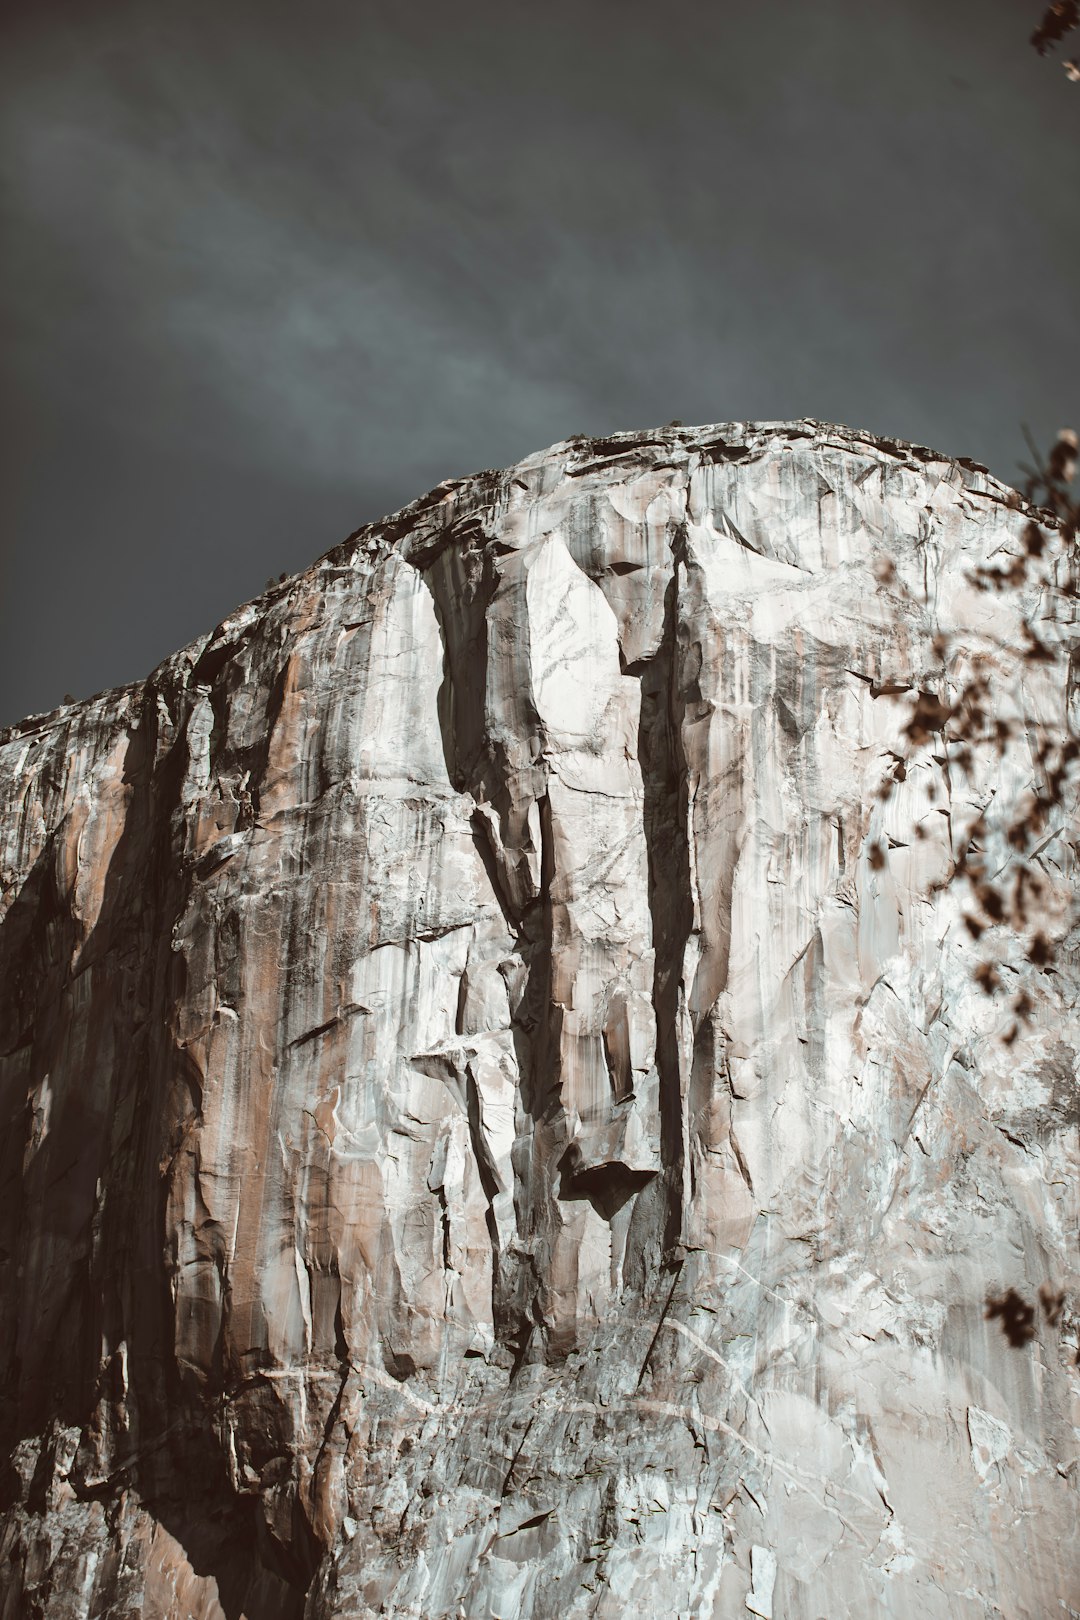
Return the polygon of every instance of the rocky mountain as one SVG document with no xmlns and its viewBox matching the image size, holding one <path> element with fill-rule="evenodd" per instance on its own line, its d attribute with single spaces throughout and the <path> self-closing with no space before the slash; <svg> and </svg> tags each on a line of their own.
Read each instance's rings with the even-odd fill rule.
<svg viewBox="0 0 1080 1620">
<path fill-rule="evenodd" d="M 1034 589 L 979 594 L 968 576 L 1022 549 L 1021 503 L 983 469 L 905 444 L 805 422 L 725 425 L 564 442 L 509 469 L 445 484 L 250 603 L 139 684 L 23 722 L 0 737 L 0 1617 L 614 1619 L 629 1615 L 770 1620 L 1036 1620 L 1080 1612 L 1077 992 L 1074 819 L 1058 818 L 1038 853 L 1055 961 L 1036 967 L 1005 928 L 973 941 L 950 870 L 979 810 L 990 864 L 1008 869 L 1007 822 L 1037 779 L 1036 727 L 1063 728 L 1070 694 L 1063 662 L 1025 662 L 1019 615 L 1051 612 Z M 1018 730 L 1001 753 L 977 750 L 965 769 L 939 734 L 905 758 L 909 698 L 981 667 Z M 1007 1045 L 1008 1006 L 972 978 L 988 943 L 1035 1010 Z M 1050 619 L 1044 639 L 1070 644 L 1071 626 Z"/>
</svg>

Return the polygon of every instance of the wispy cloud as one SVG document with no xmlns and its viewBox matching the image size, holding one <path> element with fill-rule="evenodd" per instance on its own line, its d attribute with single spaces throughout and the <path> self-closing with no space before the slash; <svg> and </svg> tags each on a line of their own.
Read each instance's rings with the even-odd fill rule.
<svg viewBox="0 0 1080 1620">
<path fill-rule="evenodd" d="M 240 475 L 357 492 L 355 522 L 373 515 L 367 499 L 407 498 L 441 477 L 508 461 L 565 434 L 658 422 L 809 413 L 925 440 L 1011 471 L 1023 416 L 1051 431 L 1071 403 L 1080 344 L 1071 304 L 1080 222 L 1062 202 L 1061 173 L 1075 135 L 1075 100 L 1060 105 L 1007 0 L 886 8 L 690 5 L 665 17 L 637 0 L 513 7 L 320 3 L 303 9 L 271 0 L 161 8 L 114 0 L 87 7 L 53 1 L 10 24 L 0 122 L 6 254 L 0 277 L 11 428 L 27 445 L 9 520 L 24 545 L 64 512 L 49 479 L 81 450 L 65 438 L 82 418 L 97 448 L 103 511 L 184 504 L 184 464 L 193 483 L 214 466 L 232 468 L 238 557 L 246 520 Z M 88 600 L 109 624 L 107 546 Z M 252 542 L 252 589 L 261 585 L 262 557 Z M 177 630 L 163 611 L 160 652 Z M 17 642 L 28 604 L 11 607 Z M 190 567 L 201 567 L 196 523 Z"/>
</svg>

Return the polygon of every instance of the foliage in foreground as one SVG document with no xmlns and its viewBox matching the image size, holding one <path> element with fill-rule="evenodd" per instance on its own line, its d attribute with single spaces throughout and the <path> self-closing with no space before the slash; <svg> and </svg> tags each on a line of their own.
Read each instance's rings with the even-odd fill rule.
<svg viewBox="0 0 1080 1620">
<path fill-rule="evenodd" d="M 922 689 L 910 694 L 910 712 L 880 796 L 885 801 L 906 777 L 908 763 L 919 749 L 935 742 L 942 750 L 942 765 L 970 774 L 976 751 L 993 750 L 1001 759 L 1010 740 L 1021 731 L 1031 739 L 1035 785 L 1005 830 L 1010 853 L 1007 876 L 989 870 L 986 853 L 989 830 L 983 811 L 962 832 L 951 870 L 941 885 L 966 884 L 965 927 L 976 941 L 1002 926 L 1023 937 L 1026 959 L 1040 970 L 1054 962 L 1060 943 L 1048 929 L 1040 907 L 1048 888 L 1038 860 L 1049 839 L 1063 829 L 1080 760 L 1080 740 L 1070 714 L 1078 639 L 1072 633 L 1049 642 L 1026 615 L 1021 620 L 1024 662 L 1030 666 L 1067 660 L 1066 703 L 1060 726 L 1052 727 L 1030 715 L 1008 718 L 1001 712 L 991 678 L 977 665 L 961 684 L 950 683 L 947 673 L 951 648 L 948 636 L 938 635 L 932 644 L 943 670 L 938 692 Z M 1023 548 L 1002 567 L 983 565 L 969 574 L 969 583 L 982 594 L 1036 587 L 1049 619 L 1059 628 L 1076 624 L 1080 599 L 1080 500 L 1072 494 L 1080 443 L 1074 430 L 1063 429 L 1045 460 L 1034 446 L 1023 494 L 1032 512 L 1023 530 Z M 973 969 L 975 979 L 988 996 L 1004 989 L 998 963 L 986 956 Z M 1015 1020 L 1003 1038 L 1010 1045 L 1034 1009 L 1030 996 L 1022 990 L 1011 1001 Z M 878 572 L 882 585 L 897 588 L 895 564 L 885 559 Z M 882 868 L 886 850 L 877 842 L 868 851 L 871 867 Z M 1023 504 L 1019 494 L 1012 498 L 1016 510 Z"/>
</svg>

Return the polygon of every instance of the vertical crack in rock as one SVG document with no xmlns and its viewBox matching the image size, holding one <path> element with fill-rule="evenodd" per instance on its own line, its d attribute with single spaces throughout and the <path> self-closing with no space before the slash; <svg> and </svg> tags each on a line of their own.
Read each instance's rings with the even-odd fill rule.
<svg viewBox="0 0 1080 1620">
<path fill-rule="evenodd" d="M 659 1080 L 663 1181 L 667 1204 L 663 1241 L 664 1254 L 677 1259 L 683 1236 L 683 1210 L 688 1169 L 688 1106 L 683 1027 L 686 1015 L 684 973 L 686 948 L 695 921 L 688 838 L 689 814 L 687 773 L 681 738 L 686 697 L 679 671 L 678 634 L 680 571 L 684 565 L 685 532 L 679 530 L 672 545 L 672 571 L 664 596 L 663 638 L 656 656 L 630 668 L 641 681 L 641 697 L 638 748 L 644 792 L 643 825 L 648 855 L 648 896 L 655 957 L 652 993 L 656 1022 L 656 1058 Z"/>
<path fill-rule="evenodd" d="M 467 1080 L 467 1110 L 471 1145 L 487 1205 L 485 1217 L 492 1253 L 492 1299 L 493 1321 L 498 1329 L 501 1306 L 502 1247 L 495 1208 L 497 1199 L 506 1191 L 502 1184 L 485 1134 L 481 1091 L 474 1070 L 470 1064 Z"/>
<path fill-rule="evenodd" d="M 639 775 L 632 735 L 603 767 L 625 723 L 629 684 L 620 670 L 616 619 L 556 532 L 501 555 L 496 547 L 468 567 L 461 553 L 439 552 L 428 569 L 446 651 L 440 710 L 446 756 L 456 783 L 471 793 L 485 845 L 484 861 L 503 912 L 515 931 L 525 979 L 521 999 L 512 1013 L 524 1125 L 515 1144 L 519 1250 L 531 1263 L 518 1274 L 535 1286 L 529 1301 L 517 1287 L 519 1309 L 543 1323 L 548 1345 L 573 1346 L 583 1291 L 576 1277 L 584 1203 L 608 1226 L 656 1172 L 648 1144 L 654 1057 L 648 984 L 638 982 L 652 948 L 647 937 L 629 932 L 625 920 L 644 897 L 625 893 L 636 828 L 632 821 L 611 840 L 579 850 L 601 806 L 608 820 L 621 800 L 631 809 Z M 598 692 L 583 709 L 573 683 L 590 658 L 599 672 Z M 604 1241 L 622 1254 L 625 1233 Z M 458 716 L 467 737 L 457 739 Z"/>
<path fill-rule="evenodd" d="M 432 595 L 444 649 L 444 672 L 439 694 L 439 720 L 448 771 L 455 788 L 473 798 L 470 820 L 473 843 L 512 939 L 521 972 L 519 982 L 507 986 L 510 1024 L 518 1079 L 518 1122 L 512 1154 L 516 1239 L 508 1246 L 499 1241 L 494 1206 L 497 1189 L 488 1149 L 479 1142 L 481 1117 L 475 1080 L 470 1080 L 468 1108 L 473 1149 L 488 1205 L 486 1219 L 492 1243 L 492 1311 L 496 1336 L 520 1358 L 542 1316 L 535 1253 L 543 1241 L 550 1198 L 550 1176 L 535 1148 L 553 1082 L 549 1074 L 550 938 L 550 850 L 543 851 L 544 799 L 527 801 L 523 812 L 505 742 L 489 733 L 486 693 L 490 676 L 489 611 L 500 581 L 490 550 L 467 541 L 461 547 L 447 546 L 427 561 L 423 577 Z"/>
</svg>

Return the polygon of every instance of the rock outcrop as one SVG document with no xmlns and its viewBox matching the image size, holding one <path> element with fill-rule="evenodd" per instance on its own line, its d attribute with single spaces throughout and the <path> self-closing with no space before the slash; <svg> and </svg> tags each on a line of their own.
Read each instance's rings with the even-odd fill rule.
<svg viewBox="0 0 1080 1620">
<path fill-rule="evenodd" d="M 1012 859 L 1004 828 L 1039 772 L 1032 738 L 1067 723 L 1064 664 L 1024 661 L 1018 625 L 1033 592 L 977 593 L 968 572 L 1020 549 L 1025 514 L 985 470 L 914 447 L 803 421 L 571 440 L 505 471 L 446 484 L 247 605 L 141 683 L 22 723 L 0 736 L 0 1247 L 0 1617 L 563 1619 L 627 1616 L 1041 1620 L 1080 1611 L 1077 1321 L 1078 1128 L 1074 822 L 1059 817 L 1039 853 L 1056 961 L 1036 967 L 1005 929 L 988 938 L 1035 1012 L 1006 1046 L 1007 1008 L 972 980 L 978 954 L 949 875 L 967 825 L 985 808 L 991 865 Z M 982 661 L 1001 709 L 1024 720 L 1004 751 L 959 764 L 938 736 L 897 767 L 909 691 L 942 691 Z"/>
</svg>

